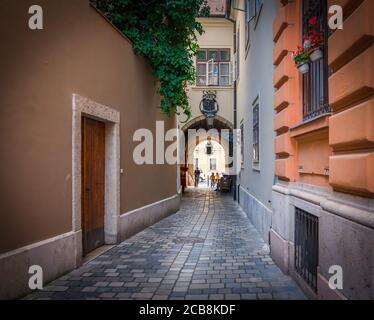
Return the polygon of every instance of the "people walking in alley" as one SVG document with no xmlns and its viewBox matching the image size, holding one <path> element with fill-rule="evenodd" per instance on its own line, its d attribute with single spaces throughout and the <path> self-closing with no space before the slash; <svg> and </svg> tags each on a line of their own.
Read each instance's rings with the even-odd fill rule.
<svg viewBox="0 0 374 320">
<path fill-rule="evenodd" d="M 218 173 L 216 175 L 216 187 L 215 191 L 220 191 L 221 189 L 221 179 Z"/>
<path fill-rule="evenodd" d="M 198 167 L 197 167 L 194 172 L 195 183 L 195 187 L 198 187 L 200 180 L 201 171 L 200 171 Z"/>
<path fill-rule="evenodd" d="M 215 175 L 213 171 L 210 176 L 210 187 L 213 188 L 214 188 L 215 184 Z"/>
<path fill-rule="evenodd" d="M 219 191 L 220 189 L 220 176 L 218 172 L 215 174 L 215 184 L 216 186 L 215 191 Z"/>
<path fill-rule="evenodd" d="M 217 183 L 219 181 L 220 177 L 219 173 L 217 173 L 219 172 L 215 173 L 215 182 Z"/>
</svg>

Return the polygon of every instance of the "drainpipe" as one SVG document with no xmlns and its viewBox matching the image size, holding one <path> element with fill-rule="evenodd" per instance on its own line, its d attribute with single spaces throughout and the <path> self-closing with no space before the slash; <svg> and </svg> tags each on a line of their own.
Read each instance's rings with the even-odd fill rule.
<svg viewBox="0 0 374 320">
<path fill-rule="evenodd" d="M 234 85 L 234 90 L 233 95 L 234 93 L 234 100 L 233 111 L 234 121 L 233 126 L 234 124 L 234 129 L 237 129 L 237 81 L 235 78 Z M 238 200 L 237 199 L 237 176 L 236 174 L 233 178 L 234 192 L 234 201 Z M 236 30 L 234 33 L 235 37 L 236 35 Z M 234 28 L 236 25 L 235 23 Z"/>
<path fill-rule="evenodd" d="M 237 129 L 237 80 L 235 77 L 233 92 L 234 96 L 233 107 L 233 122 L 234 130 Z M 228 13 L 225 18 L 233 23 L 233 35 L 234 51 L 235 53 L 237 49 L 236 46 L 236 21 L 230 18 Z M 232 182 L 233 188 L 233 198 L 235 202 L 237 199 L 237 175 L 235 175 Z M 228 8 L 232 7 L 231 6 L 231 1 L 227 1 L 227 5 L 231 7 L 227 7 Z"/>
</svg>

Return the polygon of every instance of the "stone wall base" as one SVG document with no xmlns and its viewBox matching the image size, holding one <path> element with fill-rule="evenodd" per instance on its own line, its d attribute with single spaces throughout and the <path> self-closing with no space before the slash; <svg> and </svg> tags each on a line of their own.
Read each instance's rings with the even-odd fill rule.
<svg viewBox="0 0 374 320">
<path fill-rule="evenodd" d="M 283 273 L 288 274 L 289 274 L 289 260 L 290 256 L 289 251 L 289 242 L 284 239 L 272 229 L 270 231 L 271 257 L 278 266 L 282 271 Z"/>
<path fill-rule="evenodd" d="M 28 273 L 30 266 L 35 265 L 42 267 L 43 273 L 43 283 L 46 284 L 82 265 L 82 245 L 81 241 L 82 237 L 82 230 L 75 232 L 70 232 L 45 240 L 5 253 L 0 255 L 0 273 L 1 277 L 0 292 L 0 299 L 14 299 L 23 297 L 31 292 L 28 286 L 29 280 L 32 275 Z M 180 194 L 129 212 L 120 216 L 120 228 L 118 238 L 122 241 L 150 226 L 162 219 L 178 211 L 180 206 Z"/>
<path fill-rule="evenodd" d="M 119 229 L 119 233 L 120 241 L 124 241 L 137 233 L 154 224 L 166 217 L 178 211 L 180 207 L 181 195 L 177 194 L 177 195 L 140 208 L 134 210 L 121 215 L 120 218 Z"/>
<path fill-rule="evenodd" d="M 240 193 L 239 198 L 239 203 L 242 208 L 252 223 L 259 232 L 266 243 L 269 244 L 270 238 L 269 240 L 269 235 L 271 223 L 271 211 L 266 207 L 257 199 L 240 186 L 239 193 Z"/>
<path fill-rule="evenodd" d="M 0 273 L 1 277 L 0 294 L 0 299 L 13 299 L 21 297 L 31 292 L 28 286 L 29 278 L 33 275 L 28 273 L 30 266 L 37 265 L 41 267 L 43 271 L 43 281 L 45 284 L 74 269 L 77 265 L 76 252 L 77 250 L 76 239 L 79 238 L 78 233 L 70 232 L 49 239 L 26 246 L 0 255 Z"/>
<path fill-rule="evenodd" d="M 359 299 L 374 299 L 374 224 L 373 199 L 368 199 L 341 194 L 325 189 L 294 183 L 282 183 L 273 186 L 273 209 L 272 228 L 270 232 L 270 239 L 271 255 L 275 262 L 284 272 L 289 274 L 295 279 L 306 294 L 311 298 L 330 300 Z M 295 206 L 317 217 L 319 221 L 319 248 L 317 284 L 317 292 L 312 291 L 294 269 L 294 258 Z M 328 283 L 333 274 L 329 272 L 331 266 L 340 266 L 343 271 L 343 290 L 334 290 L 329 287 Z"/>
</svg>

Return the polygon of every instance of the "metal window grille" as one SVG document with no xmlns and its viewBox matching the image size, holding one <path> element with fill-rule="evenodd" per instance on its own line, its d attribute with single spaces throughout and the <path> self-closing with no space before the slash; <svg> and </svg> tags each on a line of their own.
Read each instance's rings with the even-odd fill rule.
<svg viewBox="0 0 374 320">
<path fill-rule="evenodd" d="M 303 75 L 303 116 L 304 122 L 330 112 L 330 109 L 328 101 L 328 76 L 329 72 L 328 65 L 328 41 L 329 31 L 327 21 L 327 0 L 303 0 L 303 36 L 307 35 L 308 26 L 308 22 L 311 17 L 317 17 L 320 31 L 323 33 L 324 43 L 323 47 L 321 48 L 323 52 L 323 59 L 310 63 L 310 70 L 307 74 Z"/>
<path fill-rule="evenodd" d="M 318 217 L 315 216 L 297 207 L 295 209 L 295 270 L 310 287 L 317 293 L 317 278 L 318 256 L 319 237 L 318 232 L 319 227 L 318 222 Z"/>
</svg>

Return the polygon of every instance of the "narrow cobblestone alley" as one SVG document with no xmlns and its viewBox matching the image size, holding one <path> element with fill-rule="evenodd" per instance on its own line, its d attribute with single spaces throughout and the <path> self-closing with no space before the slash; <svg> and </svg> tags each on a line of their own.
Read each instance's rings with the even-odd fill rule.
<svg viewBox="0 0 374 320">
<path fill-rule="evenodd" d="M 305 299 L 304 295 L 291 278 L 283 274 L 270 258 L 268 247 L 238 205 L 227 195 L 222 195 L 207 189 L 197 191 L 189 189 L 183 199 L 180 211 L 118 245 L 74 271 L 55 281 L 40 291 L 26 297 L 28 299 L 227 299 Z"/>
</svg>

